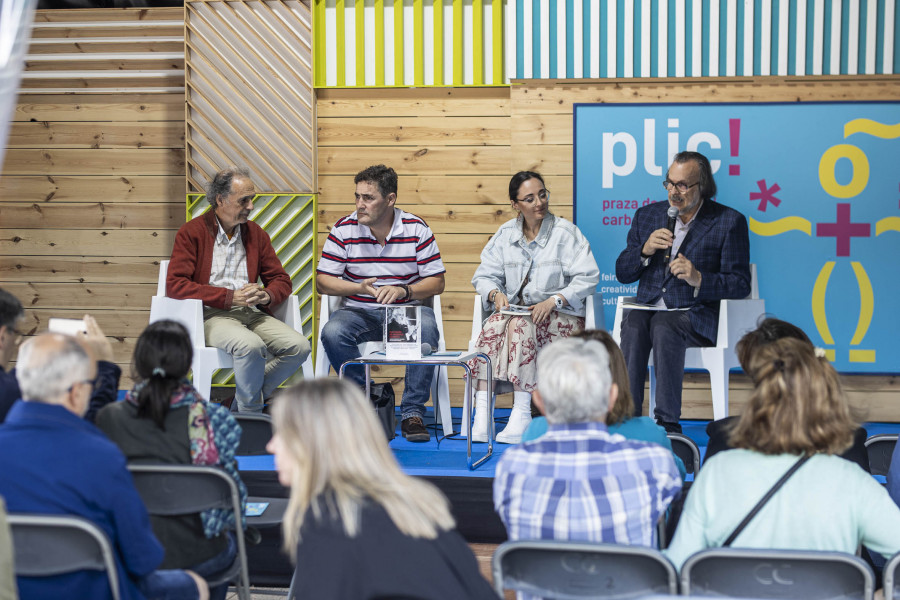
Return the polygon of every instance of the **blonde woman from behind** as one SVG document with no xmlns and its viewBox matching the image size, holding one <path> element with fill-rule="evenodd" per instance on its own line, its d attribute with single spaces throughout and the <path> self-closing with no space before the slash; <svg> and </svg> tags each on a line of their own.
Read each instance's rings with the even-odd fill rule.
<svg viewBox="0 0 900 600">
<path fill-rule="evenodd" d="M 268 448 L 274 455 L 280 483 L 290 488 L 290 499 L 283 523 L 285 547 L 297 564 L 296 597 L 363 600 L 368 598 L 405 597 L 438 600 L 496 598 L 487 581 L 481 576 L 473 554 L 455 528 L 446 498 L 432 485 L 404 474 L 387 445 L 371 406 L 357 387 L 341 380 L 321 379 L 304 381 L 280 393 L 273 408 L 274 434 Z"/>
</svg>

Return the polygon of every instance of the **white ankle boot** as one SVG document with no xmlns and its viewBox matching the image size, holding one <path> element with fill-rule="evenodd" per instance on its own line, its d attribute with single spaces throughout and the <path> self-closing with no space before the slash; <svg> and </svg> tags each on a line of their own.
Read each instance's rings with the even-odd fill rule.
<svg viewBox="0 0 900 600">
<path fill-rule="evenodd" d="M 475 399 L 475 414 L 472 427 L 472 442 L 487 442 L 488 438 L 489 416 L 490 411 L 488 405 L 487 395 L 486 391 L 476 392 Z"/>
<path fill-rule="evenodd" d="M 531 394 L 526 392 L 514 392 L 514 403 L 506 428 L 496 436 L 496 441 L 500 443 L 511 444 L 516 444 L 520 443 L 523 433 L 532 421 L 531 412 Z"/>
</svg>

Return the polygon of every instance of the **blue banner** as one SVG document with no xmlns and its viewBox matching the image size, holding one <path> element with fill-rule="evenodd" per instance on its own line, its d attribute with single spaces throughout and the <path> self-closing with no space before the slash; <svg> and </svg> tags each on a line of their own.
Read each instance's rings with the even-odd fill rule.
<svg viewBox="0 0 900 600">
<path fill-rule="evenodd" d="M 606 326 L 612 330 L 616 297 L 636 294 L 637 284 L 623 285 L 615 279 L 615 260 L 622 249 L 636 208 L 667 199 L 662 184 L 673 155 L 682 150 L 698 150 L 710 159 L 718 188 L 717 200 L 745 214 L 750 228 L 751 261 L 757 265 L 759 289 L 768 313 L 800 326 L 842 372 L 900 373 L 900 268 L 900 102 L 846 103 L 674 104 L 576 104 L 574 109 L 575 155 L 575 221 L 590 241 L 600 267 Z"/>
</svg>

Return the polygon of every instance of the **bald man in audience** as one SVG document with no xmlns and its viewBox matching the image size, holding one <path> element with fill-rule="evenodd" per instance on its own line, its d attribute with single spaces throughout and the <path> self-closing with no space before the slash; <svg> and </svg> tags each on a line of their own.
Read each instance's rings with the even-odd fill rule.
<svg viewBox="0 0 900 600">
<path fill-rule="evenodd" d="M 9 512 L 80 516 L 92 522 L 104 531 L 113 546 L 122 598 L 208 598 L 206 582 L 195 574 L 185 571 L 156 571 L 165 553 L 152 532 L 147 511 L 133 484 L 124 456 L 106 436 L 82 418 L 88 409 L 97 373 L 96 365 L 88 350 L 74 338 L 58 334 L 44 334 L 27 341 L 20 349 L 16 373 L 23 401 L 14 403 L 0 431 L 0 495 L 5 498 Z M 86 598 L 101 600 L 112 598 L 105 573 L 83 570 L 72 573 L 45 577 L 17 577 L 20 597 L 29 599 Z"/>
</svg>

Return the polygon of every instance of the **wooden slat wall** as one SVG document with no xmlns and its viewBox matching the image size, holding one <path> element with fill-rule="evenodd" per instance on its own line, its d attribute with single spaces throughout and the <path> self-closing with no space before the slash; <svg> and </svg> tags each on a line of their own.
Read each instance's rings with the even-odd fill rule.
<svg viewBox="0 0 900 600">
<path fill-rule="evenodd" d="M 165 63 L 173 74 L 183 69 L 183 60 L 141 58 L 140 66 L 129 58 L 134 53 L 183 54 L 183 9 L 86 9 L 37 12 L 28 59 L 29 72 L 48 74 L 47 85 L 37 86 L 34 79 L 23 80 L 24 89 L 18 97 L 0 182 L 0 286 L 18 296 L 26 307 L 26 332 L 43 332 L 50 317 L 79 318 L 89 311 L 112 340 L 117 361 L 123 369 L 122 387 L 129 386 L 128 367 L 136 338 L 148 322 L 151 296 L 155 293 L 159 260 L 169 257 L 177 228 L 184 223 L 184 108 L 183 75 L 170 76 L 171 91 L 153 90 L 159 81 L 138 77 L 123 80 L 123 88 L 111 93 L 108 79 L 58 76 L 73 69 L 161 69 Z M 67 93 L 43 93 L 56 88 Z M 82 87 L 95 81 L 99 87 Z"/>
</svg>

